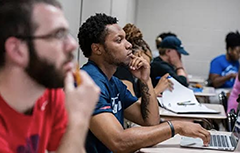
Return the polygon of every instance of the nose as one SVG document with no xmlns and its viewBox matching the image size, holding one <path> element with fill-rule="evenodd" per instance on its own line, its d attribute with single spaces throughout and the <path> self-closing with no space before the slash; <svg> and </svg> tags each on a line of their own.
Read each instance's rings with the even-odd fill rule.
<svg viewBox="0 0 240 153">
<path fill-rule="evenodd" d="M 74 36 L 68 35 L 68 37 L 66 41 L 65 42 L 65 51 L 68 52 L 73 52 L 78 46 L 77 41 L 72 37 Z"/>
<path fill-rule="evenodd" d="M 130 42 L 126 41 L 126 49 L 128 49 L 128 50 L 132 49 L 132 44 Z"/>
</svg>

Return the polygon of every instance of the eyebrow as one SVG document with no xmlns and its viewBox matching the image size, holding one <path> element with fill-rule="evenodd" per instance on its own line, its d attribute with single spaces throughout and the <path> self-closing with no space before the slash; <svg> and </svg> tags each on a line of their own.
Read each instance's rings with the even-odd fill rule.
<svg viewBox="0 0 240 153">
<path fill-rule="evenodd" d="M 69 31 L 69 29 L 62 27 L 58 27 L 60 28 L 57 28 L 49 32 L 50 33 L 54 33 L 60 31 Z"/>
</svg>

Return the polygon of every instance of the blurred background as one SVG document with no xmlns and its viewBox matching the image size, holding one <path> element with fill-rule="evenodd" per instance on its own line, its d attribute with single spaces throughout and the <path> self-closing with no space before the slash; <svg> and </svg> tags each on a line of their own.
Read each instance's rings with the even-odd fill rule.
<svg viewBox="0 0 240 153">
<path fill-rule="evenodd" d="M 123 26 L 127 23 L 133 23 L 142 31 L 144 38 L 150 46 L 152 51 L 156 51 L 155 39 L 161 32 L 173 32 L 180 38 L 184 47 L 190 54 L 190 56 L 183 56 L 183 60 L 184 66 L 189 74 L 206 78 L 208 77 L 210 61 L 215 57 L 226 52 L 225 45 L 225 35 L 231 31 L 235 31 L 240 29 L 240 22 L 239 18 L 240 12 L 240 0 L 59 0 L 63 6 L 65 14 L 70 24 L 70 30 L 74 37 L 77 38 L 78 30 L 80 26 L 87 18 L 96 13 L 105 13 L 118 18 L 120 26 Z M 81 66 L 88 60 L 83 55 L 80 50 L 77 50 L 75 55 Z"/>
</svg>

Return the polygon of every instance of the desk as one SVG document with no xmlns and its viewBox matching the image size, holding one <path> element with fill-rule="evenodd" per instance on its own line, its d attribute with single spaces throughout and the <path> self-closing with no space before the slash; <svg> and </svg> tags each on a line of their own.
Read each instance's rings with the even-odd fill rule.
<svg viewBox="0 0 240 153">
<path fill-rule="evenodd" d="M 146 148 L 144 148 L 140 149 L 138 153 L 178 153 L 176 152 L 181 153 L 229 153 L 229 151 L 224 151 L 214 150 L 204 149 L 190 148 L 186 148 L 180 147 L 180 143 L 181 137 L 180 135 L 176 135 L 176 136 L 167 140 L 152 147 Z M 239 147 L 240 143 L 238 143 L 238 147 L 237 148 L 234 152 L 238 152 L 240 151 Z M 221 133 L 226 133 L 230 134 L 230 132 L 223 132 Z"/>
<path fill-rule="evenodd" d="M 216 96 L 216 93 L 215 88 L 211 87 L 203 87 L 203 88 L 202 92 L 194 92 L 194 95 L 197 96 L 201 96 L 205 97 Z"/>
<path fill-rule="evenodd" d="M 202 118 L 207 119 L 226 119 L 227 117 L 224 110 L 223 106 L 219 104 L 204 104 L 205 106 L 209 108 L 220 112 L 219 114 L 177 114 L 165 109 L 161 107 L 159 107 L 159 112 L 161 116 L 161 117 L 166 118 L 180 118 L 197 119 L 204 119 Z"/>
<path fill-rule="evenodd" d="M 189 73 L 188 77 L 189 83 L 193 83 L 206 84 L 206 79 L 203 78 L 203 77 L 191 75 Z"/>
</svg>

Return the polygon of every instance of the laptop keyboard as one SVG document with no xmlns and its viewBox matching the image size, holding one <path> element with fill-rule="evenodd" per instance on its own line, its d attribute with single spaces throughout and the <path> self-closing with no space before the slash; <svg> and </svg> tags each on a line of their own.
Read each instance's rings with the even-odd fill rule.
<svg viewBox="0 0 240 153">
<path fill-rule="evenodd" d="M 229 148 L 230 146 L 227 140 L 227 138 L 228 136 L 231 142 L 232 146 L 234 146 L 234 141 L 231 136 L 221 135 L 211 135 L 211 139 L 209 145 L 211 147 L 218 147 L 225 148 Z"/>
</svg>

